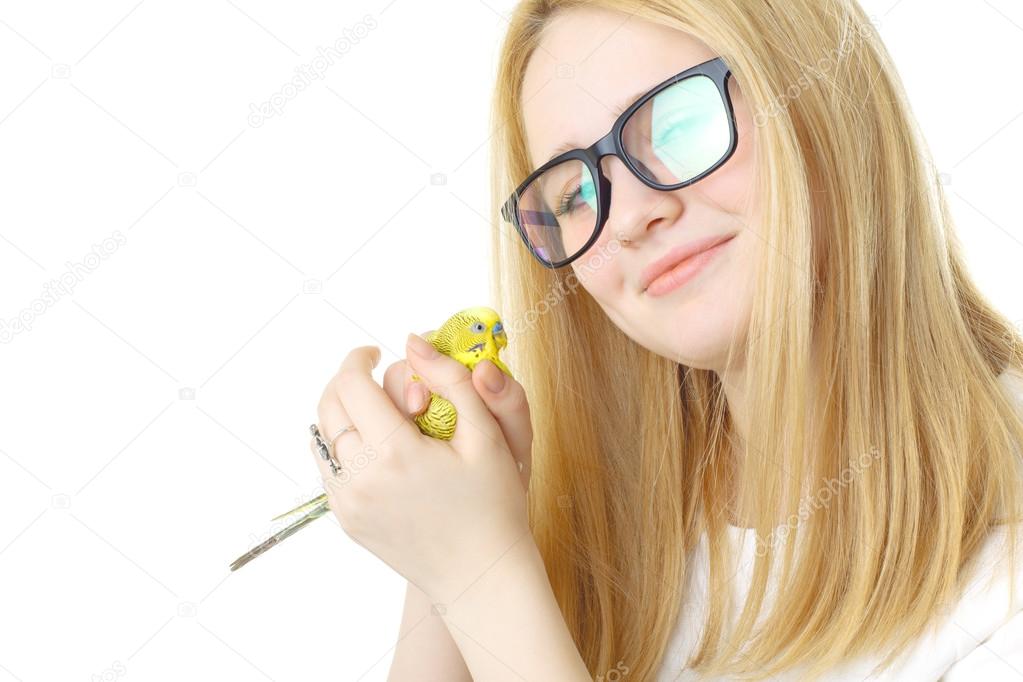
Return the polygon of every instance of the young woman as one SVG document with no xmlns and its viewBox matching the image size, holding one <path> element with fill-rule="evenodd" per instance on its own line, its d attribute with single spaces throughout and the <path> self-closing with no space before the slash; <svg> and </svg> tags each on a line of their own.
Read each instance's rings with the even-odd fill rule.
<svg viewBox="0 0 1023 682">
<path fill-rule="evenodd" d="M 618 680 L 733 679 L 923 680 L 1010 679 L 1023 674 L 1023 565 L 1016 548 L 1023 487 L 1023 338 L 985 299 L 966 271 L 940 184 L 889 55 L 855 0 L 592 0 L 524 0 L 515 8 L 501 53 L 494 104 L 494 213 L 519 241 L 495 234 L 494 270 L 516 378 L 494 394 L 485 385 L 498 372 L 481 362 L 469 381 L 450 358 L 410 358 L 389 368 L 384 387 L 395 406 L 403 407 L 403 377 L 413 370 L 450 394 L 473 424 L 461 444 L 389 446 L 387 476 L 368 470 L 331 498 L 343 527 L 411 580 L 390 680 Z M 322 432 L 353 422 L 372 443 L 386 439 L 395 425 L 369 407 L 368 351 L 359 349 L 320 401 Z M 527 497 L 517 484 L 511 458 L 527 463 L 533 452 Z M 361 447 L 356 435 L 338 445 L 341 458 Z"/>
</svg>

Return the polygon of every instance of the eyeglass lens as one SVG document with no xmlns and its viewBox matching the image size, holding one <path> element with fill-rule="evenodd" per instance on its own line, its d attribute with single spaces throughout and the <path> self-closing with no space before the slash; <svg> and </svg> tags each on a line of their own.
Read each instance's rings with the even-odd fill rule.
<svg viewBox="0 0 1023 682">
<path fill-rule="evenodd" d="M 622 129 L 622 147 L 639 174 L 658 185 L 675 185 L 700 175 L 715 165 L 727 152 L 730 141 L 730 128 L 725 104 L 715 82 L 707 76 L 695 75 L 672 84 L 648 100 L 628 118 Z M 518 209 L 520 225 L 538 256 L 551 264 L 576 255 L 594 233 L 597 219 L 596 180 L 584 162 L 577 159 L 570 159 L 547 170 L 531 182 L 519 196 Z"/>
</svg>

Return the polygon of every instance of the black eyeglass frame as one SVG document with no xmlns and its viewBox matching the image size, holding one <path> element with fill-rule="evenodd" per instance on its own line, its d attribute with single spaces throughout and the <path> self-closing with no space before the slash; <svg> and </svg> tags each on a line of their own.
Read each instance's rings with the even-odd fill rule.
<svg viewBox="0 0 1023 682">
<path fill-rule="evenodd" d="M 726 85 L 731 71 L 721 56 L 691 67 L 657 84 L 628 107 L 614 122 L 609 132 L 587 148 L 578 148 L 567 151 L 551 159 L 536 169 L 518 186 L 501 207 L 502 219 L 513 224 L 532 255 L 545 267 L 552 269 L 564 267 L 585 253 L 598 238 L 605 224 L 610 210 L 611 186 L 601 169 L 600 159 L 611 154 L 621 160 L 634 176 L 650 188 L 663 191 L 673 191 L 694 184 L 722 166 L 733 154 L 737 146 L 737 132 L 733 105 Z M 709 77 L 715 84 L 725 106 L 729 128 L 729 145 L 722 157 L 709 168 L 693 178 L 678 183 L 665 185 L 652 181 L 636 168 L 623 146 L 622 133 L 625 125 L 631 116 L 655 95 L 682 80 L 699 75 Z M 583 162 L 596 182 L 597 219 L 593 233 L 584 245 L 572 256 L 553 263 L 546 260 L 536 252 L 519 220 L 518 200 L 528 186 L 545 171 L 570 159 L 577 159 Z"/>
</svg>

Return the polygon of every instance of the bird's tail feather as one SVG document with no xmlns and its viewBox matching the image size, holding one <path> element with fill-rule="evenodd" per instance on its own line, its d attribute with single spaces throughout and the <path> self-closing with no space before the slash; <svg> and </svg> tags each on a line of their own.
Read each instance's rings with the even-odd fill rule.
<svg viewBox="0 0 1023 682">
<path fill-rule="evenodd" d="M 322 494 L 288 511 L 274 517 L 270 520 L 277 520 L 289 516 L 294 513 L 304 511 L 318 506 L 325 501 L 327 497 L 326 494 Z"/>
<path fill-rule="evenodd" d="M 283 529 L 273 534 L 267 539 L 232 562 L 230 566 L 232 572 L 239 568 L 296 532 L 329 511 L 329 506 L 324 495 L 322 501 L 310 511 L 300 518 Z"/>
</svg>

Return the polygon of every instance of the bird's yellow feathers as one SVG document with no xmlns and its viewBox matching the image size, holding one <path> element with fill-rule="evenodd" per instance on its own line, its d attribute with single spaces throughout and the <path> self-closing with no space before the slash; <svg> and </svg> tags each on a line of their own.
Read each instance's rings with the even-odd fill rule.
<svg viewBox="0 0 1023 682">
<path fill-rule="evenodd" d="M 482 359 L 488 359 L 507 375 L 512 376 L 510 369 L 500 360 L 499 351 L 507 346 L 507 336 L 499 316 L 495 310 L 485 307 L 475 307 L 462 310 L 449 318 L 436 330 L 422 336 L 440 352 L 451 357 L 467 367 L 471 371 Z M 433 437 L 447 440 L 453 437 L 457 416 L 454 406 L 440 395 L 432 394 L 427 411 L 413 419 L 422 432 Z M 413 374 L 413 380 L 419 380 L 418 376 Z"/>
</svg>

